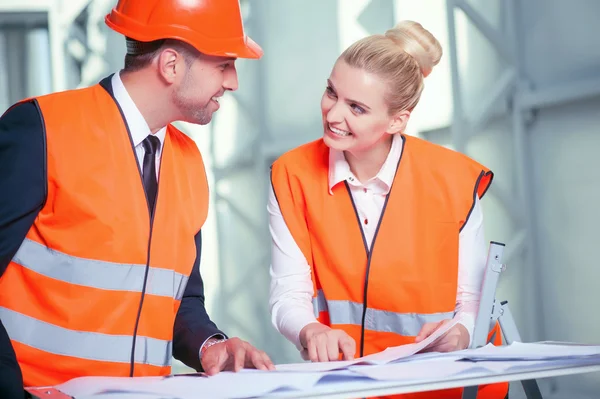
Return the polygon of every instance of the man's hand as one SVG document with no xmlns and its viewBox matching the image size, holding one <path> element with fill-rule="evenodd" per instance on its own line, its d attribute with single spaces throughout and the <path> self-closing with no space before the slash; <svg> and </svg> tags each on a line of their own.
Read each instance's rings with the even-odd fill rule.
<svg viewBox="0 0 600 399">
<path fill-rule="evenodd" d="M 348 335 L 344 330 L 336 330 L 317 322 L 309 324 L 302 329 L 300 333 L 300 341 L 307 354 L 307 358 L 314 362 L 322 362 L 338 360 L 341 351 L 344 360 L 353 360 L 356 350 L 356 344 L 353 338 Z"/>
<path fill-rule="evenodd" d="M 424 352 L 449 352 L 466 349 L 468 347 L 470 340 L 470 336 L 468 331 L 460 322 L 453 327 L 429 346 L 421 351 Z M 416 343 L 420 342 L 432 334 L 444 324 L 451 320 L 445 320 L 435 323 L 425 323 L 415 340 Z"/>
<path fill-rule="evenodd" d="M 222 371 L 233 371 L 237 372 L 244 368 L 255 368 L 261 370 L 275 370 L 274 365 L 266 353 L 255 348 L 247 342 L 237 338 L 231 338 L 225 341 L 215 344 L 209 347 L 202 356 L 201 363 L 207 375 L 214 375 Z"/>
</svg>

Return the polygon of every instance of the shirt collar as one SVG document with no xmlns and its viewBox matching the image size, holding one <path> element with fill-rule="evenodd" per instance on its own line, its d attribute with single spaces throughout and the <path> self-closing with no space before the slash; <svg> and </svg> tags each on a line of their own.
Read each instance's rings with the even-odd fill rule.
<svg viewBox="0 0 600 399">
<path fill-rule="evenodd" d="M 389 193 L 394 180 L 399 161 L 402 154 L 403 146 L 403 137 L 399 134 L 395 134 L 392 141 L 392 145 L 385 161 L 378 173 L 369 181 L 377 180 L 384 184 L 385 194 Z M 359 182 L 352 172 L 343 152 L 335 149 L 330 149 L 329 156 L 329 191 L 333 196 L 333 187 L 342 182 L 348 180 L 352 182 Z"/>
<path fill-rule="evenodd" d="M 137 107 L 127 91 L 120 77 L 120 73 L 118 72 L 113 75 L 111 81 L 114 97 L 122 110 L 127 124 L 129 128 L 134 147 L 138 147 L 148 135 L 152 134 L 148 125 L 145 119 Z M 166 126 L 157 131 L 155 135 L 160 141 L 159 154 L 163 147 L 166 135 Z"/>
</svg>

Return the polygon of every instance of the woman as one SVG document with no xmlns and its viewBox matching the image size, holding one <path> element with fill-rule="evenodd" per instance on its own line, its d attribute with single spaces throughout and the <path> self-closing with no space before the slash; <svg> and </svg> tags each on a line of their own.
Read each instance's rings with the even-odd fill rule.
<svg viewBox="0 0 600 399">
<path fill-rule="evenodd" d="M 351 45 L 338 59 L 330 75 L 321 103 L 324 133 L 323 138 L 292 150 L 280 157 L 272 166 L 272 189 L 268 207 L 273 244 L 271 297 L 270 304 L 275 327 L 311 361 L 327 361 L 366 355 L 395 346 L 422 340 L 448 319 L 456 318 L 460 321 L 429 350 L 450 351 L 468 348 L 473 331 L 486 259 L 487 246 L 484 240 L 482 213 L 479 201 L 490 185 L 493 175 L 488 169 L 464 155 L 404 134 L 411 112 L 419 101 L 424 79 L 441 58 L 442 48 L 433 35 L 416 22 L 404 21 L 382 35 L 369 36 Z M 505 398 L 508 384 L 481 387 L 478 398 Z M 413 397 L 460 397 L 460 389 L 420 394 Z"/>
</svg>

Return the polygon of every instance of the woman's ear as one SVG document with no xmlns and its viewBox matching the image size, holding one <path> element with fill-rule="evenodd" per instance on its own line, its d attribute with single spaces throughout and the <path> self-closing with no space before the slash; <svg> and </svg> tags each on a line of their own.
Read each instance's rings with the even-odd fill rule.
<svg viewBox="0 0 600 399">
<path fill-rule="evenodd" d="M 406 110 L 398 112 L 392 116 L 389 123 L 387 133 L 394 134 L 405 131 L 408 121 L 410 117 L 410 111 Z"/>
</svg>

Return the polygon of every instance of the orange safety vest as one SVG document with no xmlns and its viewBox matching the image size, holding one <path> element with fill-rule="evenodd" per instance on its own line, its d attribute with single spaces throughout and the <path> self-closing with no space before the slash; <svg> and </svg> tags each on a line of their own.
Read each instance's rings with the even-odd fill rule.
<svg viewBox="0 0 600 399">
<path fill-rule="evenodd" d="M 194 142 L 172 126 L 168 126 L 161 158 L 158 191 L 154 215 L 151 220 L 140 171 L 129 133 L 119 107 L 106 89 L 99 85 L 88 88 L 57 93 L 31 100 L 38 105 L 45 130 L 47 151 L 47 199 L 25 239 L 0 280 L 0 317 L 9 335 L 23 373 L 25 386 L 55 385 L 79 376 L 129 376 L 133 356 L 134 376 L 156 376 L 169 374 L 171 370 L 173 328 L 175 317 L 197 254 L 194 239 L 206 219 L 208 206 L 208 185 L 201 156 Z M 131 356 L 136 326 L 135 353 Z"/>
<path fill-rule="evenodd" d="M 345 184 L 337 184 L 330 195 L 328 187 L 329 150 L 322 140 L 311 142 L 281 156 L 272 166 L 272 184 L 284 219 L 292 235 L 311 267 L 314 290 L 313 304 L 315 315 L 321 323 L 346 331 L 356 341 L 361 356 L 379 352 L 389 347 L 412 343 L 424 323 L 451 319 L 454 314 L 457 290 L 459 233 L 468 218 L 476 196 L 483 197 L 494 176 L 491 171 L 464 155 L 416 138 L 403 135 L 403 150 L 391 191 L 387 197 L 370 251 L 367 247 L 349 189 Z M 477 398 L 505 398 L 508 384 L 495 384 L 481 387 Z M 401 396 L 405 398 L 461 398 L 462 389 Z M 496 326 L 497 343 L 502 342 Z"/>
</svg>

